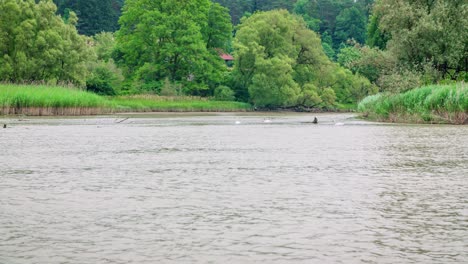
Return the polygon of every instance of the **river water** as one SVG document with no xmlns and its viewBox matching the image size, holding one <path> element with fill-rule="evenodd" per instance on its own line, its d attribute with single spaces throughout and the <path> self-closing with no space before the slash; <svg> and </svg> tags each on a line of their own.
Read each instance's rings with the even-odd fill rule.
<svg viewBox="0 0 468 264">
<path fill-rule="evenodd" d="M 107 117 L 0 119 L 0 124 L 7 123 L 7 129 L 0 128 L 0 264 L 35 263 L 265 263 L 468 263 L 468 126 L 442 126 L 379 124 L 359 120 L 348 114 L 320 114 L 318 125 L 310 123 L 315 115 L 308 114 L 176 114 L 111 116 Z"/>
</svg>

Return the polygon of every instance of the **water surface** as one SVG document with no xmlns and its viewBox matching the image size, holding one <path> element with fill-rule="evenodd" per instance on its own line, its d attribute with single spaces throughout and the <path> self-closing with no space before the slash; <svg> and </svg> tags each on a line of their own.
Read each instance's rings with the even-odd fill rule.
<svg viewBox="0 0 468 264">
<path fill-rule="evenodd" d="M 380 124 L 361 121 L 348 114 L 320 114 L 318 126 L 311 123 L 315 115 L 305 114 L 176 114 L 111 116 L 107 117 L 0 119 L 0 124 L 7 123 L 8 129 L 0 129 L 0 264 L 31 263 L 277 263 L 467 263 L 468 256 L 468 127 Z"/>
</svg>

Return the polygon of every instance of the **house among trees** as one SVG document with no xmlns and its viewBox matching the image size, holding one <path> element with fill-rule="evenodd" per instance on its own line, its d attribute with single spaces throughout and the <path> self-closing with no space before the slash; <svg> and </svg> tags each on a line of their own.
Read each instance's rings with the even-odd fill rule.
<svg viewBox="0 0 468 264">
<path fill-rule="evenodd" d="M 222 52 L 220 52 L 219 55 L 225 62 L 228 67 L 232 67 L 233 65 L 233 63 L 234 59 L 232 55 Z"/>
</svg>

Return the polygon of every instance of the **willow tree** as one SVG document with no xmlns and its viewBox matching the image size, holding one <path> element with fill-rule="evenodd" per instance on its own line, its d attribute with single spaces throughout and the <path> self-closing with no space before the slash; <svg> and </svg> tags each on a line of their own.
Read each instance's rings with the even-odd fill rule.
<svg viewBox="0 0 468 264">
<path fill-rule="evenodd" d="M 353 75 L 350 71 L 346 70 L 331 62 L 325 54 L 322 47 L 320 39 L 315 32 L 308 29 L 305 22 L 301 18 L 292 15 L 285 10 L 277 10 L 266 12 L 259 12 L 248 18 L 243 20 L 239 27 L 234 41 L 235 57 L 235 67 L 233 73 L 237 81 L 236 88 L 238 96 L 247 98 L 257 106 L 270 108 L 300 106 L 310 107 L 317 106 L 332 106 L 337 96 L 340 101 L 356 100 L 370 92 L 372 87 L 368 81 Z"/>
<path fill-rule="evenodd" d="M 189 1 L 169 0 L 154 1 L 150 0 L 127 0 L 120 21 L 121 28 L 116 34 L 117 47 L 116 58 L 119 64 L 125 68 L 128 76 L 148 89 L 157 90 L 161 88 L 165 80 L 183 85 L 186 93 L 200 95 L 209 94 L 209 88 L 214 86 L 221 81 L 222 73 L 226 68 L 213 48 L 224 43 L 220 38 L 227 36 L 219 31 L 225 29 L 229 30 L 231 26 L 222 26 L 214 28 L 216 21 L 231 21 L 226 10 L 225 14 L 220 8 L 213 10 L 211 0 L 193 0 Z M 227 20 L 210 19 L 213 14 L 219 17 L 220 13 L 227 15 Z"/>
<path fill-rule="evenodd" d="M 33 0 L 1 0 L 0 6 L 0 80 L 13 82 L 38 81 L 58 82 L 56 81 L 71 82 L 80 85 L 84 85 L 87 72 L 86 63 L 93 55 L 86 43 L 86 39 L 78 34 L 75 27 L 78 18 L 72 12 L 67 24 L 56 14 L 56 5 L 50 0 L 42 0 L 37 3 Z"/>
</svg>

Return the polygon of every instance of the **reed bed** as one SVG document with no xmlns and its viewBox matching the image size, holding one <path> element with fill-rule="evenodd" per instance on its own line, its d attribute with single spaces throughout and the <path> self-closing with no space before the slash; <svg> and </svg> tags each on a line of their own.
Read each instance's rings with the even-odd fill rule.
<svg viewBox="0 0 468 264">
<path fill-rule="evenodd" d="M 212 101 L 207 98 L 195 97 L 165 97 L 150 95 L 140 95 L 136 96 L 117 97 L 111 98 L 112 102 L 117 106 L 117 112 L 238 112 L 251 111 L 252 109 L 250 104 L 240 102 L 224 101 Z"/>
<path fill-rule="evenodd" d="M 437 123 L 464 124 L 468 124 L 468 86 L 464 83 L 459 83 L 448 85 L 432 85 L 414 89 L 401 94 L 379 94 L 367 97 L 360 102 L 358 106 L 358 111 L 362 113 L 364 117 L 368 117 L 375 120 L 393 122 L 418 123 Z"/>
<path fill-rule="evenodd" d="M 0 87 L 0 114 L 8 115 L 9 114 L 34 115 L 42 116 L 45 115 L 91 115 L 107 113 L 111 112 L 115 107 L 110 101 L 95 94 L 83 91 L 73 88 L 56 87 L 37 85 L 20 85 L 2 84 Z"/>
<path fill-rule="evenodd" d="M 94 115 L 121 112 L 228 112 L 249 111 L 253 109 L 250 104 L 238 102 L 212 101 L 207 98 L 195 97 L 165 97 L 153 95 L 143 95 L 112 97 L 104 97 L 74 88 L 64 87 L 54 87 L 42 85 L 24 85 L 0 84 L 0 114 L 5 115 L 20 115 L 41 116 L 64 115 L 76 116 L 77 115 Z"/>
</svg>

